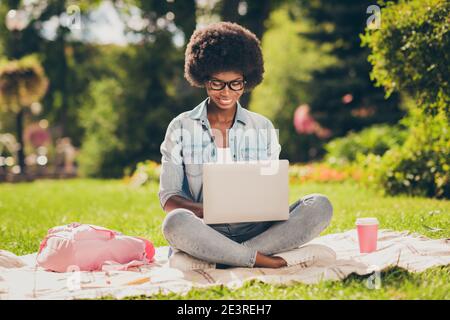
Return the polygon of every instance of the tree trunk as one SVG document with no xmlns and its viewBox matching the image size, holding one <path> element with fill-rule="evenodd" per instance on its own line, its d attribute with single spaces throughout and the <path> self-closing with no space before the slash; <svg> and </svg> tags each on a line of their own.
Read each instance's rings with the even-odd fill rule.
<svg viewBox="0 0 450 320">
<path fill-rule="evenodd" d="M 220 12 L 222 22 L 223 21 L 234 22 L 238 22 L 240 15 L 239 17 L 238 9 L 240 1 L 241 0 L 223 0 L 222 5 Z"/>
<path fill-rule="evenodd" d="M 18 156 L 18 164 L 20 168 L 20 173 L 24 175 L 26 172 L 25 156 L 24 149 L 23 129 L 24 115 L 25 112 L 23 106 L 18 113 L 16 119 L 16 128 L 17 132 L 16 132 L 19 145 Z"/>
<path fill-rule="evenodd" d="M 61 65 L 59 70 L 61 71 L 59 79 L 59 86 L 61 90 L 62 94 L 62 100 L 59 119 L 61 130 L 61 137 L 64 137 L 68 135 L 67 129 L 68 117 L 68 109 L 69 105 L 68 101 L 69 93 L 69 89 L 67 85 L 67 80 L 69 72 L 68 67 L 67 59 L 65 49 L 65 35 L 66 31 L 60 29 L 60 34 L 57 41 L 59 60 L 59 62 Z"/>
<path fill-rule="evenodd" d="M 174 8 L 175 14 L 175 23 L 180 26 L 185 36 L 186 45 L 187 44 L 196 27 L 196 0 L 184 0 L 182 1 L 176 1 L 172 4 Z"/>
<path fill-rule="evenodd" d="M 271 5 L 271 0 L 248 0 L 247 3 L 247 13 L 244 18 L 245 19 L 243 22 L 246 27 L 256 34 L 259 40 L 261 40 L 266 30 L 265 21 L 270 17 L 270 13 L 274 8 L 272 3 Z"/>
</svg>

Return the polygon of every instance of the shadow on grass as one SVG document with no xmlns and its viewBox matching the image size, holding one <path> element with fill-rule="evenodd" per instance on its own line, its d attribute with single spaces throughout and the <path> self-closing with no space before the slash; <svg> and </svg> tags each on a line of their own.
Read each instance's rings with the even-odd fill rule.
<svg viewBox="0 0 450 320">
<path fill-rule="evenodd" d="M 413 282 L 417 279 L 412 273 L 405 269 L 397 266 L 393 266 L 378 273 L 374 272 L 370 274 L 363 275 L 359 275 L 355 273 L 352 273 L 343 280 L 343 285 L 362 284 L 367 283 L 367 280 L 379 276 L 382 280 L 384 285 L 398 285 L 398 284 L 406 281 Z"/>
</svg>

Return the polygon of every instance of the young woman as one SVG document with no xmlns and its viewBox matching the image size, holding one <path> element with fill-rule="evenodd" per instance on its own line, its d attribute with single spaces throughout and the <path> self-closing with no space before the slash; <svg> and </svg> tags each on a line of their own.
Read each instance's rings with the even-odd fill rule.
<svg viewBox="0 0 450 320">
<path fill-rule="evenodd" d="M 252 89 L 262 81 L 264 69 L 260 42 L 253 33 L 237 24 L 228 22 L 220 22 L 195 31 L 187 47 L 185 57 L 185 76 L 191 85 L 206 88 L 207 98 L 192 110 L 181 113 L 170 122 L 164 140 L 161 145 L 162 161 L 159 196 L 161 206 L 167 214 L 162 226 L 163 233 L 171 247 L 204 261 L 223 266 L 259 267 L 277 268 L 293 264 L 277 253 L 294 249 L 318 236 L 329 224 L 332 216 L 332 205 L 325 195 L 311 194 L 301 198 L 290 206 L 290 217 L 287 221 L 221 224 L 208 225 L 203 222 L 202 189 L 202 162 L 216 161 L 222 155 L 233 161 L 239 161 L 263 159 L 278 159 L 281 148 L 271 120 L 263 116 L 245 109 L 239 104 L 239 99 L 244 92 Z M 223 196 L 227 197 L 227 190 L 223 190 Z"/>
</svg>

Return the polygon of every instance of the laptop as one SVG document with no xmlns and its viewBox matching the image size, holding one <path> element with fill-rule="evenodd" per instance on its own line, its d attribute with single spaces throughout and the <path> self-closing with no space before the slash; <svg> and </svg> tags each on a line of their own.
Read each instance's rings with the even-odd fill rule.
<svg viewBox="0 0 450 320">
<path fill-rule="evenodd" d="M 289 185 L 288 174 L 289 160 L 263 160 L 243 161 L 224 163 L 203 163 L 203 219 L 206 224 L 232 223 L 287 220 L 289 216 Z"/>
</svg>

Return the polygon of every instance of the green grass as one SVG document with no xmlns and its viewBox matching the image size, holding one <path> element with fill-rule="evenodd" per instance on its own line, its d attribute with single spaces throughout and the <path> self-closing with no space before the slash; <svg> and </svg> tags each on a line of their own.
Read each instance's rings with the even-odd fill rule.
<svg viewBox="0 0 450 320">
<path fill-rule="evenodd" d="M 75 222 L 90 223 L 100 225 L 120 231 L 126 234 L 147 237 L 157 246 L 168 245 L 162 235 L 160 227 L 165 215 L 160 207 L 157 195 L 159 185 L 155 182 L 140 188 L 132 188 L 118 180 L 87 180 L 77 179 L 61 181 L 39 181 L 31 183 L 11 184 L 0 184 L 0 248 L 21 255 L 37 251 L 40 241 L 50 227 Z M 265 284 L 258 281 L 249 281 L 240 289 L 232 290 L 222 286 L 218 286 L 208 289 L 193 289 L 185 296 L 175 294 L 146 297 L 131 297 L 135 299 L 311 299 L 450 299 L 450 266 L 429 269 L 423 273 L 413 274 L 396 267 L 381 273 L 381 289 L 371 289 L 367 287 L 368 276 L 351 275 L 344 281 L 324 281 L 316 285 L 297 284 L 290 286 Z M 303 195 L 316 192 L 326 194 L 334 205 L 333 221 L 323 234 L 341 232 L 353 228 L 355 219 L 360 216 L 374 216 L 378 218 L 382 228 L 414 231 L 432 238 L 450 238 L 449 222 L 450 201 L 421 198 L 401 197 L 383 197 L 352 182 L 323 184 L 317 183 L 308 183 L 290 186 L 290 199 L 291 203 Z"/>
</svg>

